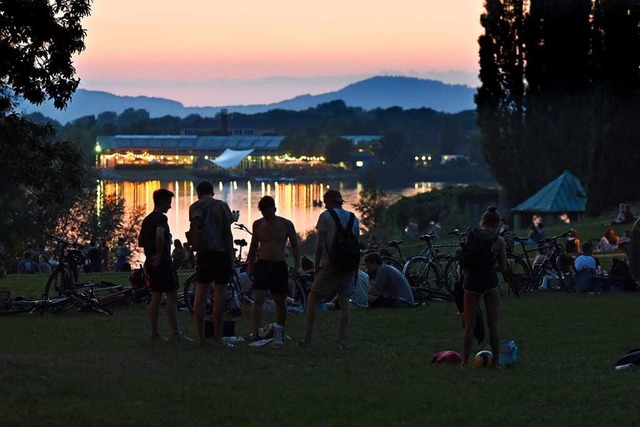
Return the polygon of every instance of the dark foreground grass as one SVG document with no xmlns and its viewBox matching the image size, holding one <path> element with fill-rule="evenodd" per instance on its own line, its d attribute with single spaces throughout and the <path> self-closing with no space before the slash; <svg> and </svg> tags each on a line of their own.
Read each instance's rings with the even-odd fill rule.
<svg viewBox="0 0 640 427">
<path fill-rule="evenodd" d="M 286 333 L 294 339 L 283 348 L 252 348 L 242 344 L 232 350 L 198 349 L 192 344 L 148 341 L 145 306 L 118 307 L 113 317 L 72 311 L 55 315 L 20 315 L 0 319 L 0 425 L 110 426 L 207 425 L 259 426 L 284 425 L 312 426 L 481 425 L 637 425 L 640 418 L 638 372 L 615 372 L 612 365 L 622 353 L 640 344 L 639 295 L 569 295 L 560 292 L 503 298 L 501 330 L 503 337 L 516 340 L 523 358 L 518 366 L 498 371 L 431 365 L 431 354 L 439 350 L 460 350 L 461 326 L 453 304 L 437 303 L 415 309 L 353 311 L 350 348 L 341 352 L 334 347 L 337 313 L 319 313 L 315 341 L 305 349 L 293 344 L 301 337 L 303 318 L 289 316 Z M 189 313 L 179 314 L 186 333 L 193 336 L 193 321 Z M 0 286 L 13 283 L 13 288 L 40 287 L 5 279 Z M 236 326 L 237 333 L 248 332 L 248 319 L 241 319 Z"/>
</svg>

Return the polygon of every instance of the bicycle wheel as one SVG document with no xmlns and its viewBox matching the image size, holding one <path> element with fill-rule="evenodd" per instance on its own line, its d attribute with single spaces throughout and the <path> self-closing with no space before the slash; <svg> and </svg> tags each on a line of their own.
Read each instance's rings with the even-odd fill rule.
<svg viewBox="0 0 640 427">
<path fill-rule="evenodd" d="M 34 301 L 22 300 L 14 300 L 0 303 L 0 315 L 9 315 L 22 313 L 26 312 L 30 312 L 36 308 L 36 304 Z"/>
<path fill-rule="evenodd" d="M 193 309 L 195 297 L 196 285 L 195 276 L 195 272 L 187 278 L 183 287 L 183 292 L 182 292 L 184 307 L 185 305 L 190 313 L 193 313 Z"/>
<path fill-rule="evenodd" d="M 448 287 L 447 289 L 451 294 L 453 290 L 453 285 L 456 281 L 461 280 L 462 276 L 462 271 L 460 266 L 458 257 L 454 256 L 455 257 L 450 258 L 446 265 L 444 270 L 445 278 Z"/>
<path fill-rule="evenodd" d="M 403 269 L 403 273 L 409 282 L 410 286 L 420 288 L 425 288 L 438 289 L 438 284 L 440 281 L 440 275 L 436 266 L 425 257 L 414 257 L 407 262 Z"/>
<path fill-rule="evenodd" d="M 52 274 L 48 278 L 45 288 L 43 292 L 43 297 L 47 298 L 58 297 L 62 296 L 67 289 L 71 289 L 72 285 L 72 277 L 70 271 L 65 268 L 54 270 Z"/>
<path fill-rule="evenodd" d="M 286 301 L 288 313 L 300 314 L 305 313 L 306 309 L 307 301 L 307 295 L 305 290 L 301 283 L 293 276 L 289 273 L 288 280 L 288 289 Z"/>
<path fill-rule="evenodd" d="M 511 253 L 507 255 L 507 273 L 503 272 L 503 278 L 509 287 L 509 291 L 515 293 L 517 297 L 522 293 L 531 290 L 531 273 L 527 264 L 522 258 L 517 255 Z"/>
</svg>

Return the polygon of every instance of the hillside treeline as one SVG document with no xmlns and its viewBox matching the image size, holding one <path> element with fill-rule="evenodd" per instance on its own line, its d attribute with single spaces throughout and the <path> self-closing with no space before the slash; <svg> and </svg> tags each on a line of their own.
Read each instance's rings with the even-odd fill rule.
<svg viewBox="0 0 640 427">
<path fill-rule="evenodd" d="M 484 32 L 479 39 L 481 87 L 476 97 L 482 151 L 492 174 L 505 190 L 508 203 L 512 205 L 523 200 L 566 169 L 577 175 L 588 188 L 588 210 L 595 214 L 622 201 L 640 199 L 640 188 L 637 184 L 640 178 L 638 141 L 640 136 L 640 2 L 632 0 L 487 0 L 481 20 Z"/>
<path fill-rule="evenodd" d="M 287 137 L 282 147 L 294 154 L 327 154 L 335 160 L 342 160 L 335 157 L 345 153 L 337 141 L 340 135 L 379 135 L 384 136 L 381 146 L 377 147 L 381 160 L 400 165 L 411 163 L 416 155 L 465 154 L 480 162 L 476 116 L 474 111 L 467 111 L 455 114 L 442 113 L 427 108 L 405 110 L 399 107 L 370 110 L 346 106 L 343 101 L 333 101 L 302 111 L 277 110 L 251 115 L 233 113 L 229 115 L 229 129 L 253 129 Z M 162 135 L 178 134 L 185 129 L 220 129 L 220 117 L 202 117 L 198 115 L 191 115 L 183 119 L 170 116 L 150 119 L 148 111 L 129 109 L 122 113 L 104 112 L 97 116 L 86 116 L 64 125 L 47 118 L 36 112 L 26 117 L 37 123 L 52 122 L 59 138 L 71 141 L 84 150 L 89 163 L 97 135 L 134 134 Z"/>
</svg>

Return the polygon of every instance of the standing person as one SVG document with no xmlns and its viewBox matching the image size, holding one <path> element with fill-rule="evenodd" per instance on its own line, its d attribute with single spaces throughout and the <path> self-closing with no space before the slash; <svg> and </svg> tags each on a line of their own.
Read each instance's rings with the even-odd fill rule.
<svg viewBox="0 0 640 427">
<path fill-rule="evenodd" d="M 128 258 L 132 251 L 126 246 L 124 238 L 120 237 L 118 240 L 118 243 L 115 252 L 117 258 L 115 267 L 117 271 L 130 271 L 130 266 L 128 262 Z"/>
<path fill-rule="evenodd" d="M 249 275 L 253 277 L 253 295 L 252 322 L 253 330 L 257 331 L 262 325 L 262 316 L 263 306 L 268 290 L 271 294 L 276 304 L 276 335 L 274 344 L 277 348 L 284 344 L 284 329 L 287 315 L 286 298 L 288 287 L 288 266 L 285 260 L 286 254 L 286 242 L 290 243 L 294 259 L 295 268 L 298 273 L 302 272 L 300 260 L 299 244 L 294 225 L 291 221 L 276 215 L 276 208 L 274 199 L 270 196 L 264 196 L 259 201 L 258 208 L 264 217 L 253 222 L 253 232 L 249 251 L 247 271 Z"/>
<path fill-rule="evenodd" d="M 317 306 L 319 300 L 337 292 L 340 311 L 337 345 L 340 349 L 345 348 L 348 334 L 349 311 L 350 309 L 349 298 L 353 292 L 353 288 L 358 270 L 357 266 L 351 271 L 341 269 L 330 257 L 329 250 L 338 231 L 336 222 L 340 222 L 342 229 L 347 229 L 348 224 L 352 224 L 351 231 L 356 238 L 359 236 L 359 222 L 353 213 L 342 208 L 344 201 L 339 191 L 330 188 L 324 193 L 323 200 L 325 204 L 326 210 L 320 214 L 317 225 L 318 235 L 315 248 L 315 276 L 308 301 L 305 319 L 305 326 L 304 339 L 299 343 L 302 347 L 311 341 Z"/>
<path fill-rule="evenodd" d="M 101 241 L 100 245 L 101 257 L 102 267 L 103 271 L 108 271 L 109 269 L 109 250 L 107 242 L 105 238 L 104 237 Z"/>
<path fill-rule="evenodd" d="M 506 242 L 497 234 L 500 224 L 500 217 L 495 207 L 490 207 L 482 216 L 479 229 L 473 229 L 471 232 L 478 243 L 473 246 L 482 248 L 482 253 L 478 253 L 470 267 L 465 267 L 464 284 L 464 318 L 463 353 L 462 366 L 468 366 L 477 311 L 480 300 L 484 299 L 487 317 L 491 350 L 494 356 L 492 362 L 492 367 L 498 367 L 500 344 L 497 324 L 499 311 L 500 299 L 497 270 L 506 271 L 507 262 L 506 255 Z M 467 240 L 466 246 L 470 246 L 471 235 Z"/>
<path fill-rule="evenodd" d="M 171 207 L 172 200 L 174 193 L 166 189 L 162 188 L 153 192 L 154 210 L 143 219 L 138 240 L 138 245 L 144 248 L 145 258 L 145 270 L 149 278 L 152 293 L 149 305 L 149 318 L 151 330 L 151 340 L 156 341 L 162 340 L 158 327 L 159 309 L 163 294 L 167 295 L 166 311 L 172 334 L 172 339 L 180 341 L 193 341 L 181 333 L 179 327 L 177 309 L 177 292 L 178 286 L 176 274 L 172 266 L 170 254 L 171 236 L 166 213 Z"/>
<path fill-rule="evenodd" d="M 90 248 L 88 250 L 86 255 L 90 262 L 90 272 L 102 272 L 102 255 L 100 250 L 97 245 L 95 240 L 91 240 L 90 244 Z"/>
<path fill-rule="evenodd" d="M 234 266 L 234 252 L 231 225 L 235 219 L 227 203 L 214 198 L 213 185 L 207 181 L 202 181 L 196 188 L 198 200 L 189 207 L 189 218 L 192 225 L 199 223 L 207 226 L 202 229 L 207 231 L 207 236 L 201 236 L 207 241 L 207 247 L 204 251 L 196 246 L 196 277 L 197 283 L 194 304 L 194 313 L 198 344 L 203 347 L 205 343 L 204 329 L 205 305 L 212 282 L 214 286 L 214 298 L 213 317 L 215 346 L 233 347 L 233 345 L 224 341 L 223 336 L 224 293 L 231 277 Z M 190 241 L 190 246 L 194 243 Z"/>
</svg>

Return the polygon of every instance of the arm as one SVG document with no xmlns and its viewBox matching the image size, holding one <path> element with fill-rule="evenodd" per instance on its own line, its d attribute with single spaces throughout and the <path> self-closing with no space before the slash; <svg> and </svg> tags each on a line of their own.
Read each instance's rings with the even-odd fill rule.
<svg viewBox="0 0 640 427">
<path fill-rule="evenodd" d="M 296 233 L 295 228 L 292 222 L 288 220 L 287 225 L 287 237 L 291 245 L 292 251 L 294 258 L 294 267 L 297 273 L 302 273 L 300 257 L 299 242 L 298 237 Z"/>
<path fill-rule="evenodd" d="M 233 244 L 233 235 L 231 229 L 231 225 L 234 221 L 234 217 L 227 203 L 221 202 L 218 205 L 222 205 L 223 216 L 224 220 L 221 222 L 222 228 L 221 232 L 223 233 L 221 237 L 225 246 L 225 251 L 228 252 L 232 266 L 234 263 L 234 256 L 235 254 Z"/>
<path fill-rule="evenodd" d="M 254 221 L 252 228 L 252 236 L 250 245 L 247 257 L 248 264 L 247 265 L 247 272 L 252 278 L 253 274 L 253 271 L 256 257 L 259 245 L 259 240 L 257 226 L 258 221 Z"/>
</svg>

